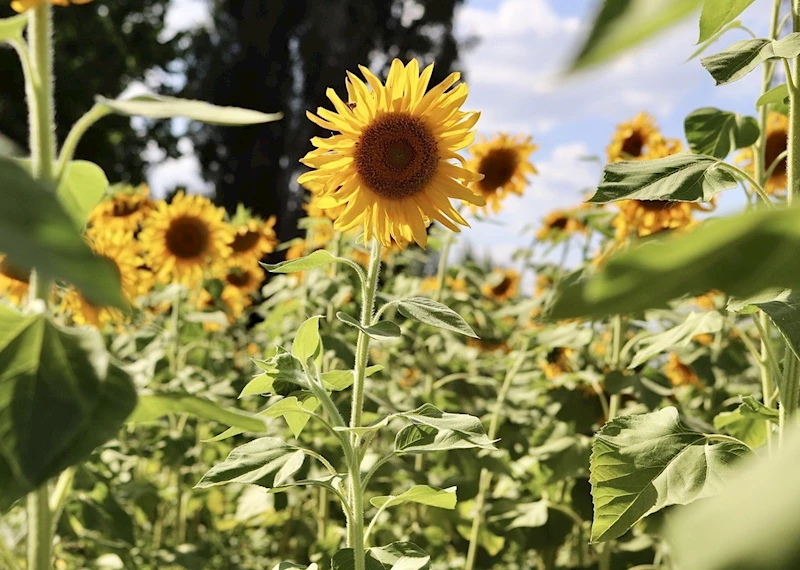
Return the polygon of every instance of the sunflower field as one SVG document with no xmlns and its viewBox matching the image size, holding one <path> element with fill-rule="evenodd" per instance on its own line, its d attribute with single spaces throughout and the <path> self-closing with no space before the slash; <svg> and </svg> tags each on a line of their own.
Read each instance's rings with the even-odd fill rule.
<svg viewBox="0 0 800 570">
<path fill-rule="evenodd" d="M 17 53 L 24 80 L 31 143 L 26 158 L 0 158 L 0 570 L 232 570 L 795 570 L 800 567 L 800 436 L 797 432 L 800 385 L 800 218 L 800 0 L 603 0 L 566 75 L 595 68 L 677 22 L 700 15 L 699 63 L 719 86 L 754 77 L 762 87 L 752 117 L 706 106 L 686 116 L 684 133 L 663 133 L 653 115 L 642 111 L 609 133 L 602 177 L 583 200 L 570 208 L 535 213 L 512 264 L 465 253 L 458 243 L 475 220 L 488 220 L 536 184 L 538 143 L 530 132 L 506 132 L 476 137 L 481 118 L 458 71 L 434 82 L 435 61 L 390 59 L 383 74 L 361 65 L 327 90 L 329 105 L 304 112 L 325 135 L 309 139 L 298 170 L 304 205 L 295 240 L 279 241 L 279 217 L 262 218 L 243 206 L 229 212 L 204 195 L 179 192 L 164 200 L 145 186 L 114 181 L 94 162 L 75 159 L 81 138 L 108 116 L 182 120 L 241 128 L 281 121 L 283 115 L 158 95 L 94 99 L 94 106 L 57 142 L 53 66 L 54 14 L 94 0 L 12 0 L 13 17 L 0 20 L 0 42 Z M 758 38 L 742 21 L 766 8 L 770 35 Z M 753 35 L 714 54 L 709 47 L 735 30 Z M 722 195 L 738 195 L 741 211 L 721 213 L 717 203 Z"/>
</svg>

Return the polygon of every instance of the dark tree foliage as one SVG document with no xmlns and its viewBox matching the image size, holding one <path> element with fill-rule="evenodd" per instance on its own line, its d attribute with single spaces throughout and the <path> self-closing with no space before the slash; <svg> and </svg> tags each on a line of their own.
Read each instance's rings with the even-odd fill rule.
<svg viewBox="0 0 800 570">
<path fill-rule="evenodd" d="M 73 123 L 92 107 L 94 95 L 117 97 L 132 81 L 143 80 L 149 74 L 156 74 L 157 78 L 166 73 L 180 56 L 180 36 L 162 39 L 167 2 L 163 0 L 115 0 L 54 10 L 55 52 L 57 139 L 63 141 Z M 128 118 L 110 116 L 88 131 L 77 150 L 76 157 L 90 159 L 102 166 L 111 181 L 129 181 L 135 184 L 143 180 L 145 164 L 142 154 L 148 140 L 153 140 L 171 155 L 177 154 L 175 140 L 166 121 L 147 125 L 140 121 L 134 131 Z M 16 54 L 10 49 L 0 48 L 0 133 L 21 147 L 28 148 L 27 108 L 24 103 L 24 80 Z M 0 18 L 14 14 L 5 1 L 0 6 Z M 169 89 L 161 88 L 161 92 L 168 93 Z"/>
<path fill-rule="evenodd" d="M 326 134 L 305 118 L 305 111 L 331 105 L 324 93 L 331 86 L 344 98 L 345 70 L 356 71 L 359 64 L 388 69 L 391 59 L 398 57 L 405 61 L 415 56 L 424 64 L 436 61 L 433 83 L 446 77 L 458 58 L 458 45 L 453 35 L 453 11 L 464 0 L 332 0 L 216 0 L 213 29 L 194 33 L 187 68 L 188 81 L 183 96 L 208 100 L 218 104 L 248 107 L 268 112 L 284 111 L 284 120 L 266 125 L 234 129 L 192 124 L 191 135 L 207 179 L 215 184 L 219 201 L 232 211 L 241 201 L 263 216 L 278 213 L 281 238 L 292 237 L 302 198 L 295 181 L 299 169 L 298 160 L 309 148 L 309 137 Z"/>
</svg>

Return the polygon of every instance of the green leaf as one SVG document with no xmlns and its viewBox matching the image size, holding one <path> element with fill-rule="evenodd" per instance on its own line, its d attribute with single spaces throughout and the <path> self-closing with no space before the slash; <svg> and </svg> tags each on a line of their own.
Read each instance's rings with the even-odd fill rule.
<svg viewBox="0 0 800 570">
<path fill-rule="evenodd" d="M 319 320 L 325 317 L 317 316 L 308 319 L 300 326 L 296 334 L 292 347 L 292 353 L 301 363 L 305 363 L 309 359 L 321 354 L 321 339 L 319 333 Z"/>
<path fill-rule="evenodd" d="M 760 107 L 766 105 L 784 103 L 789 97 L 788 87 L 786 83 L 774 87 L 759 97 L 756 103 L 757 107 Z"/>
<path fill-rule="evenodd" d="M 28 19 L 27 14 L 22 14 L 11 17 L 0 19 L 0 42 L 16 40 L 23 40 L 23 33 L 27 25 Z"/>
<path fill-rule="evenodd" d="M 739 20 L 735 20 L 726 25 L 706 41 L 702 42 L 696 50 L 685 60 L 688 62 L 694 59 L 703 53 L 712 45 L 716 43 L 721 37 L 723 35 L 729 31 L 735 29 L 744 29 L 743 23 Z"/>
<path fill-rule="evenodd" d="M 58 197 L 64 207 L 70 215 L 79 229 L 85 225 L 91 211 L 100 201 L 105 193 L 109 183 L 103 170 L 94 163 L 86 161 L 73 161 L 68 164 L 61 182 L 58 187 L 57 192 Z"/>
<path fill-rule="evenodd" d="M 398 311 L 405 316 L 423 323 L 471 337 L 478 338 L 474 331 L 460 315 L 445 305 L 424 297 L 414 297 L 400 300 L 398 304 Z"/>
<path fill-rule="evenodd" d="M 337 312 L 336 316 L 341 322 L 359 330 L 366 334 L 371 338 L 378 341 L 392 339 L 400 337 L 402 333 L 400 327 L 391 321 L 379 321 L 379 322 L 367 327 L 362 326 L 356 319 L 345 313 L 341 312 Z"/>
<path fill-rule="evenodd" d="M 736 81 L 744 77 L 765 61 L 778 57 L 789 59 L 800 56 L 800 33 L 792 33 L 779 40 L 771 40 L 762 38 L 737 41 L 722 52 L 701 59 L 702 64 L 715 80 L 717 85 L 722 85 Z"/>
<path fill-rule="evenodd" d="M 708 312 L 706 313 L 692 313 L 688 315 L 683 323 L 666 331 L 646 337 L 639 342 L 639 348 L 628 368 L 637 368 L 652 358 L 677 347 L 688 346 L 695 335 L 707 333 L 715 333 L 721 330 L 725 319 L 717 312 Z"/>
<path fill-rule="evenodd" d="M 800 358 L 800 294 L 787 290 L 777 299 L 756 304 L 759 308 L 767 314 L 781 333 L 787 344 L 798 358 Z"/>
<path fill-rule="evenodd" d="M 311 416 L 319 405 L 319 401 L 313 397 L 309 397 L 302 401 L 293 396 L 282 399 L 268 408 L 263 415 L 272 418 L 284 417 L 295 438 L 298 438 L 307 424 Z"/>
<path fill-rule="evenodd" d="M 300 388 L 309 388 L 309 382 L 301 362 L 291 354 L 284 352 L 280 352 L 275 356 L 266 360 L 254 360 L 255 364 L 264 371 L 261 375 L 254 377 L 243 389 L 239 397 L 272 393 L 283 395 L 288 395 Z"/>
<path fill-rule="evenodd" d="M 380 563 L 388 570 L 430 570 L 430 556 L 425 553 L 421 548 L 414 544 L 409 542 L 396 542 L 387 546 L 378 548 L 369 548 L 368 555 Z"/>
<path fill-rule="evenodd" d="M 596 65 L 637 45 L 690 15 L 700 7 L 702 0 L 604 0 L 603 4 L 587 39 L 580 49 L 571 66 L 572 71 Z"/>
<path fill-rule="evenodd" d="M 631 199 L 641 200 L 708 201 L 719 192 L 736 186 L 736 179 L 724 168 L 719 160 L 713 157 L 684 153 L 654 160 L 621 162 L 607 165 L 604 171 L 603 178 L 595 194 L 588 202 L 595 203 L 607 203 L 618 200 Z"/>
<path fill-rule="evenodd" d="M 234 107 L 227 107 L 214 105 L 201 101 L 183 99 L 159 95 L 148 94 L 137 96 L 123 100 L 114 100 L 96 96 L 97 104 L 105 107 L 118 114 L 129 116 L 137 116 L 156 119 L 173 118 L 181 117 L 209 124 L 229 126 L 251 125 L 277 121 L 283 117 L 283 113 L 273 113 L 269 114 L 253 110 Z"/>
<path fill-rule="evenodd" d="M 313 269 L 329 265 L 338 261 L 338 259 L 326 250 L 317 250 L 305 257 L 281 262 L 277 264 L 260 264 L 268 271 L 274 273 L 289 273 Z"/>
<path fill-rule="evenodd" d="M 693 152 L 718 158 L 723 160 L 733 150 L 748 147 L 754 144 L 759 138 L 759 125 L 755 118 L 710 107 L 706 107 L 694 111 L 687 116 L 684 123 L 687 140 Z"/>
<path fill-rule="evenodd" d="M 336 552 L 331 561 L 331 570 L 356 570 L 354 552 L 352 548 L 345 548 Z M 366 566 L 364 570 L 390 570 L 392 569 L 377 561 L 368 550 L 365 557 Z"/>
<path fill-rule="evenodd" d="M 281 562 L 272 568 L 272 570 L 319 570 L 318 564 L 312 564 L 308 566 L 302 564 L 298 564 L 291 562 Z"/>
<path fill-rule="evenodd" d="M 136 404 L 136 393 L 129 375 L 111 363 L 100 334 L 92 329 L 65 329 L 50 322 L 42 315 L 23 316 L 10 308 L 0 307 L 0 511 L 5 511 L 16 501 L 65 469 L 86 459 L 94 449 L 115 436 L 124 421 Z"/>
<path fill-rule="evenodd" d="M 88 300 L 97 305 L 107 305 L 122 308 L 127 306 L 120 290 L 120 280 L 116 270 L 108 262 L 96 257 L 75 228 L 75 223 L 56 197 L 55 193 L 33 179 L 22 166 L 11 160 L 0 157 L 0 201 L 3 205 L 0 209 L 0 252 L 7 254 L 11 263 L 23 270 L 28 270 L 34 267 L 46 278 L 64 280 L 76 286 Z"/>
<path fill-rule="evenodd" d="M 750 450 L 744 444 L 729 442 L 713 443 L 703 434 L 691 431 L 681 423 L 676 408 L 669 407 L 656 412 L 635 416 L 619 417 L 606 424 L 593 440 L 590 470 L 595 517 L 592 524 L 591 539 L 595 543 L 620 537 L 643 517 L 670 505 L 684 505 L 699 499 L 715 495 L 735 470 L 733 464 L 738 459 L 749 454 Z"/>
<path fill-rule="evenodd" d="M 769 288 L 754 295 L 746 297 L 729 297 L 726 304 L 726 310 L 730 312 L 744 314 L 752 314 L 759 311 L 758 304 L 778 300 L 783 298 L 791 291 L 780 287 L 778 288 Z"/>
<path fill-rule="evenodd" d="M 266 432 L 266 421 L 248 412 L 226 407 L 204 398 L 183 393 L 160 393 L 152 392 L 141 394 L 135 410 L 127 420 L 130 423 L 138 423 L 155 421 L 171 413 L 186 413 L 206 420 L 218 422 L 229 426 L 233 426 L 249 432 L 262 433 Z"/>
<path fill-rule="evenodd" d="M 473 448 L 496 449 L 493 443 L 488 437 L 479 419 L 471 415 L 446 413 L 429 404 L 426 404 L 414 411 L 397 414 L 413 423 L 399 432 L 395 441 L 395 451 L 413 454 L 444 450 Z"/>
<path fill-rule="evenodd" d="M 544 526 L 548 520 L 548 502 L 544 500 L 516 505 L 513 512 L 514 517 L 508 527 L 509 530 L 517 528 L 536 528 Z"/>
<path fill-rule="evenodd" d="M 737 18 L 754 0 L 705 0 L 701 14 L 700 23 L 700 34 L 698 44 L 706 41 L 719 32 L 727 25 Z"/>
<path fill-rule="evenodd" d="M 740 440 L 751 448 L 755 449 L 765 444 L 767 436 L 767 421 L 763 418 L 752 415 L 748 415 L 742 411 L 744 405 L 740 405 L 737 409 L 720 413 L 715 416 L 713 421 L 715 429 L 720 432 L 725 433 Z"/>
<path fill-rule="evenodd" d="M 372 498 L 369 502 L 375 507 L 383 507 L 388 508 L 406 503 L 414 503 L 451 510 L 455 509 L 457 501 L 456 492 L 456 487 L 450 487 L 446 489 L 440 489 L 424 485 L 416 485 L 399 495 L 380 496 Z"/>
<path fill-rule="evenodd" d="M 233 449 L 224 462 L 214 466 L 197 483 L 196 488 L 205 488 L 230 483 L 252 484 L 267 488 L 280 487 L 303 466 L 305 456 L 304 452 L 278 438 L 262 437 Z"/>
<path fill-rule="evenodd" d="M 670 300 L 689 294 L 699 295 L 715 289 L 740 297 L 748 297 L 771 287 L 793 287 L 800 281 L 800 261 L 794 253 L 800 249 L 800 208 L 754 212 L 705 222 L 697 230 L 681 235 L 651 240 L 633 249 L 611 257 L 603 270 L 592 277 L 571 284 L 563 290 L 548 315 L 553 320 L 580 317 L 600 317 L 613 314 L 634 312 L 665 305 Z"/>
<path fill-rule="evenodd" d="M 354 382 L 354 370 L 333 370 L 321 374 L 321 378 L 326 389 L 332 391 L 341 391 L 350 387 Z M 365 372 L 367 377 L 383 369 L 383 365 L 373 365 L 366 368 Z"/>
<path fill-rule="evenodd" d="M 536 335 L 536 343 L 538 346 L 555 347 L 583 348 L 591 343 L 594 333 L 593 329 L 581 323 L 571 322 L 544 330 Z"/>
<path fill-rule="evenodd" d="M 780 415 L 777 409 L 767 407 L 762 403 L 755 399 L 755 397 L 751 395 L 742 396 L 742 403 L 739 408 L 744 416 L 749 417 L 757 417 L 778 424 Z"/>
</svg>

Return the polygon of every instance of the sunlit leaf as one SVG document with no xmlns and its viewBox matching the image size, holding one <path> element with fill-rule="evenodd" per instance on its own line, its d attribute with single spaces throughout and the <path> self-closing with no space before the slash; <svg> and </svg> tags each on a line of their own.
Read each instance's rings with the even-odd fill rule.
<svg viewBox="0 0 800 570">
<path fill-rule="evenodd" d="M 755 105 L 759 107 L 770 104 L 783 104 L 789 97 L 788 87 L 786 83 L 774 87 L 759 97 Z"/>
<path fill-rule="evenodd" d="M 688 346 L 694 336 L 707 333 L 716 333 L 722 329 L 724 322 L 723 317 L 717 312 L 708 312 L 706 313 L 692 313 L 685 318 L 684 322 L 673 328 L 663 332 L 645 337 L 638 343 L 638 349 L 629 367 L 637 368 L 652 358 L 675 348 Z"/>
<path fill-rule="evenodd" d="M 738 17 L 755 0 L 705 0 L 701 14 L 700 23 L 700 34 L 698 43 L 704 42 L 716 34 L 727 25 Z"/>
<path fill-rule="evenodd" d="M 82 228 L 88 219 L 90 212 L 101 200 L 108 186 L 108 180 L 102 169 L 94 163 L 86 161 L 73 161 L 68 164 L 63 178 L 57 189 L 57 196 L 75 222 L 77 228 Z"/>
<path fill-rule="evenodd" d="M 772 40 L 763 38 L 742 40 L 736 42 L 721 52 L 701 59 L 702 64 L 715 80 L 717 85 L 727 84 L 741 79 L 767 60 L 778 57 L 790 59 L 800 55 L 800 33 L 792 33 L 779 40 Z"/>
<path fill-rule="evenodd" d="M 398 309 L 402 315 L 420 322 L 467 336 L 477 338 L 477 336 L 473 330 L 460 315 L 445 305 L 424 297 L 415 297 L 399 300 Z"/>
<path fill-rule="evenodd" d="M 317 356 L 321 350 L 321 339 L 319 333 L 319 320 L 324 317 L 312 317 L 303 322 L 299 328 L 295 336 L 292 347 L 292 355 L 296 357 L 300 362 L 304 363 L 310 358 Z"/>
<path fill-rule="evenodd" d="M 26 14 L 21 14 L 12 17 L 0 19 L 0 42 L 15 40 L 22 40 L 24 31 L 28 22 L 28 18 Z"/>
<path fill-rule="evenodd" d="M 414 503 L 451 510 L 455 508 L 457 502 L 456 491 L 456 487 L 450 487 L 446 489 L 439 489 L 425 485 L 416 485 L 399 495 L 380 496 L 370 499 L 370 503 L 376 507 L 383 507 L 388 508 L 406 503 Z"/>
<path fill-rule="evenodd" d="M 225 461 L 214 466 L 205 474 L 197 484 L 195 488 L 205 488 L 230 483 L 241 483 L 258 485 L 267 488 L 278 487 L 285 483 L 288 479 L 302 467 L 305 455 L 302 451 L 278 438 L 262 437 L 236 448 L 232 450 Z"/>
<path fill-rule="evenodd" d="M 326 250 L 317 250 L 305 257 L 293 260 L 289 260 L 276 264 L 260 264 L 268 271 L 274 273 L 289 273 L 309 270 L 329 265 L 336 262 L 338 259 Z"/>
<path fill-rule="evenodd" d="M 345 313 L 337 311 L 336 318 L 342 322 L 365 333 L 371 338 L 379 341 L 392 339 L 400 337 L 402 333 L 400 327 L 392 321 L 381 321 L 370 326 L 362 326 L 356 319 Z"/>
</svg>

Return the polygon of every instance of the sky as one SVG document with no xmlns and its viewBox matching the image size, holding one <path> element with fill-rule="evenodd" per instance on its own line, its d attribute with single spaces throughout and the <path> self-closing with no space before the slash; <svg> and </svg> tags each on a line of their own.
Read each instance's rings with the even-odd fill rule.
<svg viewBox="0 0 800 570">
<path fill-rule="evenodd" d="M 665 136 L 683 139 L 683 118 L 692 110 L 707 106 L 754 115 L 761 73 L 753 73 L 741 81 L 718 88 L 697 59 L 686 60 L 695 51 L 698 32 L 697 18 L 688 19 L 652 40 L 601 67 L 576 76 L 564 77 L 563 71 L 586 33 L 599 3 L 595 0 L 468 0 L 456 15 L 455 32 L 461 38 L 475 37 L 479 40 L 475 47 L 463 53 L 461 65 L 471 92 L 464 109 L 481 111 L 478 133 L 488 136 L 501 132 L 531 135 L 539 148 L 532 157 L 538 172 L 522 197 L 509 197 L 500 216 L 492 216 L 492 222 L 474 222 L 461 239 L 502 262 L 509 260 L 513 250 L 529 241 L 519 233 L 528 225 L 538 223 L 551 209 L 575 205 L 599 183 L 603 165 L 591 157 L 603 157 L 616 125 L 645 110 L 654 116 Z M 149 178 L 154 191 L 180 184 L 196 190 L 207 188 L 200 182 L 196 162 L 190 156 L 152 168 Z M 169 24 L 176 29 L 207 23 L 204 0 L 176 0 L 169 14 Z M 743 21 L 759 35 L 766 35 L 771 1 L 758 0 L 742 16 Z M 709 55 L 746 36 L 743 31 L 734 29 L 708 50 Z M 721 210 L 727 206 L 722 198 Z"/>
</svg>

